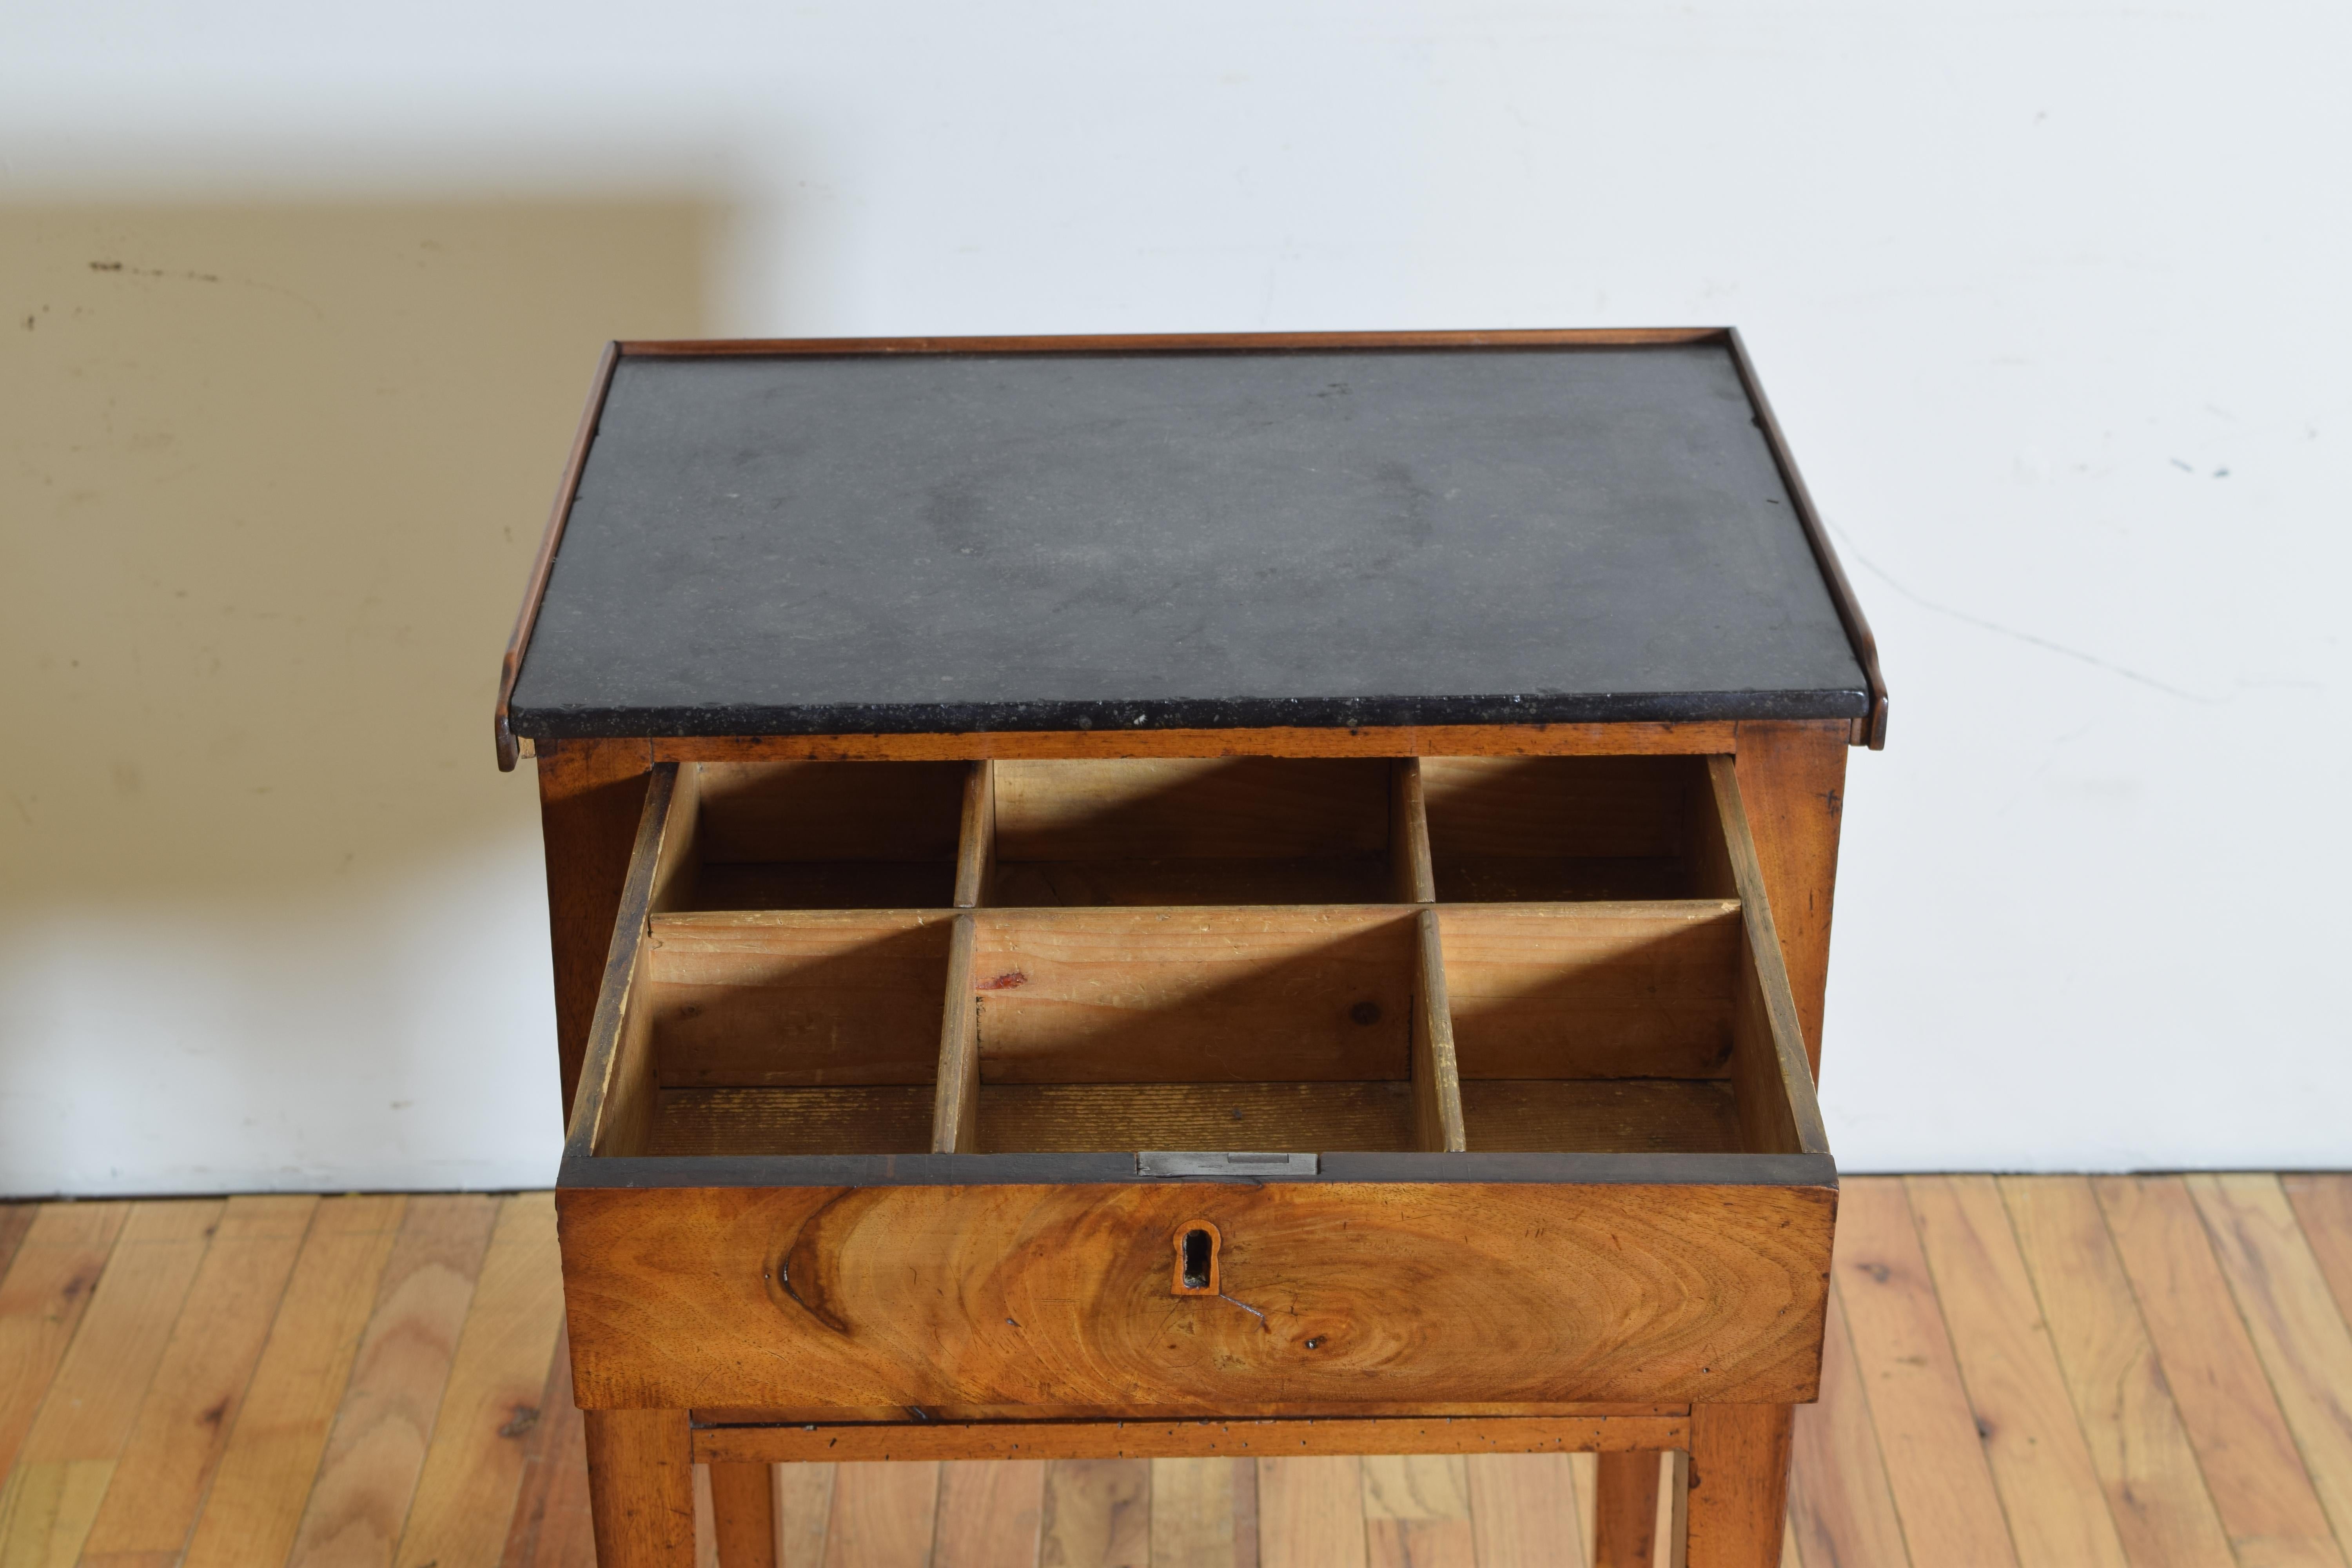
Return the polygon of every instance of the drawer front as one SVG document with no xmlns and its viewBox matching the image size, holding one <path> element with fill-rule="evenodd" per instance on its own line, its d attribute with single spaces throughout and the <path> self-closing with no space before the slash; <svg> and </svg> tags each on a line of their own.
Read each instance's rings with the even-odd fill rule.
<svg viewBox="0 0 2352 1568">
<path fill-rule="evenodd" d="M 564 1189 L 558 1196 L 576 1395 L 583 1407 L 768 1407 L 876 1417 L 990 1415 L 1280 1415 L 1385 1408 L 1593 1402 L 1800 1402 L 1815 1397 L 1836 1193 L 1829 1186 L 1302 1182 L 1265 1184 Z M 1177 1239 L 1197 1221 L 1216 1235 L 1216 1289 L 1183 1291 Z"/>
</svg>

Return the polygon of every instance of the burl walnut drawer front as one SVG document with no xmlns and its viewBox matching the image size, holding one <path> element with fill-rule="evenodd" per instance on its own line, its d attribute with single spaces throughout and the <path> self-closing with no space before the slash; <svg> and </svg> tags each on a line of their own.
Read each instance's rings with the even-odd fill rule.
<svg viewBox="0 0 2352 1568">
<path fill-rule="evenodd" d="M 1243 1415 L 1536 1403 L 1810 1399 L 1816 1380 L 1820 1288 L 1834 1196 L 1820 1187 L 1320 1182 L 862 1186 L 571 1191 L 562 1215 L 580 1398 L 593 1405 L 741 1405 L 904 1415 Z M 1216 1292 L 1184 1293 L 1171 1276 L 1172 1236 L 1208 1226 L 1220 1238 Z"/>
<path fill-rule="evenodd" d="M 585 1407 L 754 1408 L 809 1419 L 1475 1411 L 1594 1403 L 1788 1403 L 1814 1397 L 1836 1185 L 1729 759 L 1645 757 L 664 765 L 652 781 L 558 1194 L 577 1397 Z"/>
</svg>

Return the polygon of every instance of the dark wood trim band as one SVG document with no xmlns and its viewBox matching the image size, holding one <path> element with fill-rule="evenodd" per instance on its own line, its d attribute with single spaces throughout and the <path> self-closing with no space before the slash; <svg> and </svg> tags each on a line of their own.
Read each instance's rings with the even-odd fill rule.
<svg viewBox="0 0 2352 1568">
<path fill-rule="evenodd" d="M 1403 726 L 938 732 L 904 734 L 747 735 L 726 737 L 653 737 L 648 743 L 656 762 L 847 761 L 907 761 L 1264 756 L 1268 757 L 1383 757 L 1481 755 L 1704 755 L 1736 752 L 1740 720 L 1691 723 L 1647 722 Z M 1844 733 L 1847 720 L 1774 722 L 1830 724 Z"/>
<path fill-rule="evenodd" d="M 1791 454 L 1737 329 L 1727 329 L 1726 336 L 1736 367 L 1840 617 L 1866 680 L 1869 701 L 1867 716 L 1857 722 L 1856 741 L 1874 750 L 1885 749 L 1889 698 L 1880 668 L 1874 637 Z"/>
<path fill-rule="evenodd" d="M 1078 1458 L 1644 1451 L 1688 1449 L 1690 1416 L 1510 1416 L 1507 1417 L 1365 1417 L 1174 1421 L 1051 1421 L 867 1423 L 698 1427 L 691 1435 L 695 1460 L 727 1463 L 1008 1458 Z"/>
<path fill-rule="evenodd" d="M 1034 335 L 874 338 L 625 341 L 618 345 L 620 353 L 632 357 L 762 357 L 866 354 L 1230 353 L 1367 351 L 1464 348 L 1601 348 L 1670 345 L 1724 340 L 1731 329 L 1721 327 L 1685 328 L 1529 329 L 1244 333 Z"/>
<path fill-rule="evenodd" d="M 1807 689 L 1471 695 L 1438 697 L 1184 699 L 1152 700 L 1109 699 L 1044 702 L 611 707 L 591 710 L 525 708 L 510 715 L 510 728 L 518 736 L 551 740 L 656 737 L 719 739 L 793 734 L 1094 733 L 1139 735 L 1157 730 L 1286 729 L 1345 730 L 1625 723 L 1688 725 L 1720 722 L 1859 721 L 1870 713 L 1871 694 L 1860 680 L 1851 687 Z"/>
<path fill-rule="evenodd" d="M 1133 1152 L 923 1153 L 825 1155 L 603 1156 L 566 1152 L 556 1184 L 562 1190 L 610 1189 L 1028 1185 L 1056 1186 L 1190 1183 L 1260 1185 L 1275 1183 L 1463 1184 L 1798 1186 L 1835 1190 L 1835 1161 L 1830 1154 L 1337 1152 L 1322 1153 L 1314 1176 L 1170 1177 L 1138 1174 Z"/>
<path fill-rule="evenodd" d="M 590 448 L 599 425 L 623 345 L 608 342 L 600 357 L 588 398 L 559 485 L 559 489 L 527 582 L 525 591 L 502 662 L 494 716 L 494 736 L 499 771 L 511 772 L 520 759 L 520 747 L 509 723 L 510 700 Z"/>
</svg>

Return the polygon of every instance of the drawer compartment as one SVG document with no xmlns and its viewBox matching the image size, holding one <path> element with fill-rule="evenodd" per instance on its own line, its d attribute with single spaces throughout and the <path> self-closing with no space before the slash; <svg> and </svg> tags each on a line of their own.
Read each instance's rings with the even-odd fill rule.
<svg viewBox="0 0 2352 1568">
<path fill-rule="evenodd" d="M 1231 758 L 1097 761 L 1017 761 L 993 763 L 994 875 L 985 902 L 1011 906 L 1302 904 L 1378 901 L 1391 896 L 1391 768 L 1384 762 Z"/>
<path fill-rule="evenodd" d="M 863 784 L 877 763 L 656 769 L 558 1192 L 578 1397 L 584 1405 L 787 1409 L 812 1419 L 1496 1410 L 1594 1402 L 1783 1402 L 1811 1397 L 1835 1203 L 1834 1178 L 1728 758 L 1359 761 L 916 764 L 918 779 Z M 940 903 L 742 904 L 743 892 L 833 889 L 814 867 L 932 878 Z M 1216 1292 L 1173 1289 L 1170 1248 L 1196 1222 L 1220 1237 Z"/>
<path fill-rule="evenodd" d="M 708 910 L 937 908 L 951 902 L 966 768 L 956 763 L 698 763 L 692 856 L 674 868 L 685 884 L 675 891 L 678 906 Z"/>
</svg>

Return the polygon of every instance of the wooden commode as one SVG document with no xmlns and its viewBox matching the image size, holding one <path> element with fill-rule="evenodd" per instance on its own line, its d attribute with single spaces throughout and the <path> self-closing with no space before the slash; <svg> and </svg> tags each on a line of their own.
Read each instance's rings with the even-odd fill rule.
<svg viewBox="0 0 2352 1568">
<path fill-rule="evenodd" d="M 1734 334 L 1703 331 L 616 344 L 604 360 L 507 659 L 497 721 L 502 764 L 533 754 L 542 794 L 567 1140 L 557 1195 L 576 1399 L 586 1413 L 598 1552 L 606 1568 L 692 1563 L 692 1463 L 707 1461 L 726 1568 L 773 1563 L 770 1464 L 804 1460 L 1599 1451 L 1602 1568 L 1646 1558 L 1661 1451 L 1680 1453 L 1693 1568 L 1778 1563 L 1792 1405 L 1816 1397 L 1837 1187 L 1813 1090 L 1846 750 L 1883 742 L 1886 703 L 1870 640 Z"/>
</svg>

